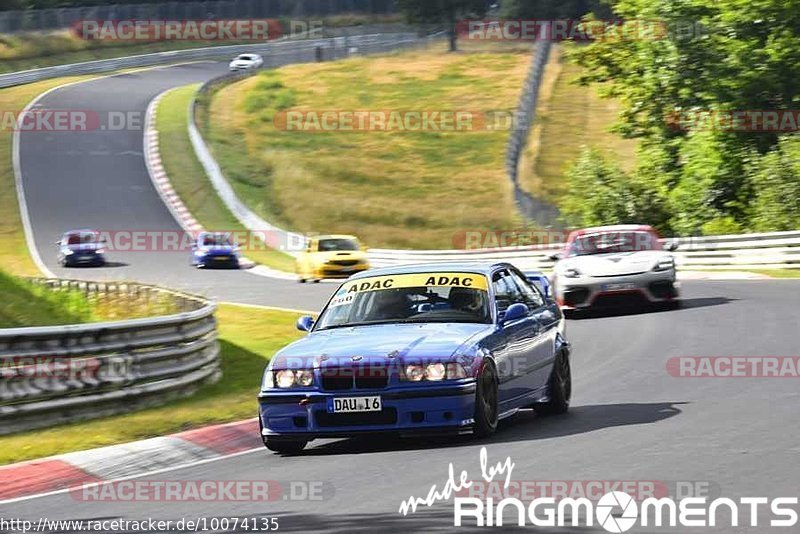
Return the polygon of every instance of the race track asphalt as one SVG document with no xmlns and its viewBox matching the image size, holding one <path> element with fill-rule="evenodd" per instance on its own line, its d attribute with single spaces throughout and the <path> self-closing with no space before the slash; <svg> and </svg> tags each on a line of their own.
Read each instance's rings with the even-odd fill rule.
<svg viewBox="0 0 800 534">
<path fill-rule="evenodd" d="M 301 457 L 280 457 L 263 450 L 148 477 L 153 480 L 254 480 L 323 482 L 331 490 L 322 501 L 232 502 L 84 502 L 64 493 L 0 506 L 0 517 L 64 519 L 173 519 L 205 517 L 279 517 L 280 531 L 297 532 L 443 531 L 452 529 L 453 506 L 448 501 L 407 517 L 397 514 L 401 501 L 411 496 L 425 497 L 432 484 L 444 485 L 449 461 L 475 479 L 480 477 L 479 451 L 485 445 L 491 463 L 510 457 L 514 462 L 513 480 L 584 481 L 659 481 L 673 488 L 680 482 L 707 483 L 713 494 L 734 498 L 745 496 L 797 496 L 800 477 L 800 428 L 798 414 L 800 395 L 797 379 L 674 378 L 666 370 L 667 359 L 680 356 L 797 356 L 800 345 L 799 281 L 693 281 L 683 283 L 684 307 L 679 310 L 592 316 L 568 321 L 568 335 L 573 344 L 574 397 L 572 410 L 567 416 L 543 419 L 525 411 L 504 424 L 495 437 L 482 442 L 466 438 L 399 440 L 390 439 L 332 440 L 313 442 Z M 184 256 L 138 253 L 115 258 L 126 266 L 68 273 L 54 265 L 54 240 L 67 227 L 168 229 L 177 227 L 149 181 L 142 158 L 141 132 L 100 132 L 89 134 L 24 134 L 21 147 L 23 179 L 37 246 L 46 264 L 60 276 L 132 278 L 195 291 L 226 300 L 299 308 L 318 308 L 334 285 L 307 286 L 235 272 L 193 271 Z M 220 65 L 197 64 L 102 79 L 66 88 L 49 95 L 41 104 L 54 108 L 144 110 L 152 97 L 169 87 L 201 80 L 220 72 Z M 696 532 L 764 532 L 765 528 L 747 529 L 726 527 Z M 657 530 L 636 528 L 633 533 Z"/>
</svg>

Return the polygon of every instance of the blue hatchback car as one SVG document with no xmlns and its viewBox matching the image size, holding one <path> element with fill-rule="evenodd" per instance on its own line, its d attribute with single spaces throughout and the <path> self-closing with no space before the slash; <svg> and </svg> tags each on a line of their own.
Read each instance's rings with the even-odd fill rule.
<svg viewBox="0 0 800 534">
<path fill-rule="evenodd" d="M 570 347 L 565 338 L 565 321 L 560 309 L 511 264 L 452 263 L 375 269 L 351 277 L 334 294 L 316 321 L 309 317 L 299 318 L 298 327 L 309 334 L 276 353 L 264 373 L 259 397 L 261 438 L 268 449 L 284 454 L 299 453 L 312 439 L 389 432 L 403 435 L 426 433 L 470 433 L 486 437 L 495 431 L 499 421 L 529 406 L 544 414 L 567 412 L 571 395 Z"/>
<path fill-rule="evenodd" d="M 222 233 L 200 232 L 192 246 L 190 262 L 192 266 L 199 268 L 228 268 L 237 269 L 240 267 L 238 247 L 232 240 L 230 234 Z"/>
</svg>

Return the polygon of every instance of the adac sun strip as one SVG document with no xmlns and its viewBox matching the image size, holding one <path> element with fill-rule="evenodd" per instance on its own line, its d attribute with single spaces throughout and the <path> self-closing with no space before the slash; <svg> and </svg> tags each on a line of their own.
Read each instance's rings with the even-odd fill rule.
<svg viewBox="0 0 800 534">
<path fill-rule="evenodd" d="M 436 273 L 423 273 L 394 275 L 365 278 L 346 283 L 337 292 L 337 296 L 349 295 L 363 292 L 415 287 L 460 287 L 484 290 L 488 290 L 488 282 L 484 275 L 473 273 L 447 272 L 438 272 Z"/>
</svg>

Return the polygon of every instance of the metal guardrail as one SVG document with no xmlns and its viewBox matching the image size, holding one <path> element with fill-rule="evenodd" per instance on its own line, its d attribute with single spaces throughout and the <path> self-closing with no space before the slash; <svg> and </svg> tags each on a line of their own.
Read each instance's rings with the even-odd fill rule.
<svg viewBox="0 0 800 534">
<path fill-rule="evenodd" d="M 773 233 L 694 237 L 667 239 L 662 242 L 677 241 L 680 247 L 674 254 L 679 267 L 685 269 L 775 269 L 800 268 L 800 232 L 778 232 Z M 548 256 L 563 249 L 563 243 L 556 244 L 469 250 L 435 250 L 419 251 L 380 249 L 369 249 L 369 259 L 374 267 L 390 266 L 417 263 L 435 263 L 453 261 L 508 261 L 523 269 L 548 271 L 552 269 L 554 262 Z"/>
<path fill-rule="evenodd" d="M 208 81 L 200 87 L 193 101 L 189 116 L 188 133 L 196 155 L 202 165 L 216 192 L 228 209 L 245 228 L 256 231 L 258 236 L 267 236 L 274 242 L 265 242 L 267 246 L 278 249 L 283 244 L 294 244 L 282 248 L 293 254 L 290 250 L 301 250 L 306 241 L 306 237 L 300 234 L 284 230 L 271 224 L 254 212 L 241 201 L 214 158 L 197 125 L 198 99 L 210 92 L 214 87 L 253 75 L 258 71 L 251 71 L 242 73 L 230 73 Z M 443 31 L 422 37 L 412 33 L 382 34 L 345 38 L 341 37 L 326 41 L 321 56 L 317 56 L 318 44 L 312 44 L 305 48 L 293 50 L 284 54 L 274 54 L 264 57 L 264 67 L 275 67 L 289 63 L 312 62 L 319 60 L 334 60 L 341 59 L 354 55 L 365 55 L 383 53 L 404 49 L 427 46 L 433 41 L 443 37 Z"/>
<path fill-rule="evenodd" d="M 0 329 L 0 435 L 115 414 L 162 404 L 166 401 L 191 394 L 202 385 L 216 381 L 221 377 L 215 317 L 216 305 L 200 298 L 152 286 L 122 282 L 93 282 L 52 279 L 37 279 L 32 282 L 56 289 L 68 289 L 116 299 L 130 299 L 131 303 L 165 298 L 179 313 L 158 317 L 110 322 L 57 326 Z"/>
<path fill-rule="evenodd" d="M 386 31 L 388 35 L 396 34 L 400 26 L 393 24 L 376 24 L 349 28 L 348 27 L 325 29 L 326 37 L 316 39 L 288 38 L 256 44 L 228 45 L 153 53 L 33 69 L 0 75 L 0 88 L 31 83 L 57 77 L 102 73 L 124 69 L 155 66 L 179 62 L 230 59 L 238 54 L 248 52 L 255 53 L 265 56 L 265 60 L 274 55 L 294 53 L 300 50 L 308 50 L 315 51 L 317 47 L 329 48 L 333 46 L 346 50 L 351 42 L 355 42 L 364 37 L 373 37 Z"/>
</svg>

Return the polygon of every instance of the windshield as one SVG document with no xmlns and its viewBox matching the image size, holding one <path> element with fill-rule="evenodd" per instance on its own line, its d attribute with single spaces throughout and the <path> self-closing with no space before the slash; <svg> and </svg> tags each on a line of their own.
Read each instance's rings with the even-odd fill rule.
<svg viewBox="0 0 800 534">
<path fill-rule="evenodd" d="M 247 55 L 241 55 L 237 58 L 240 60 L 244 60 L 248 61 L 254 58 L 251 57 L 253 56 Z"/>
<path fill-rule="evenodd" d="M 316 330 L 365 325 L 395 323 L 491 323 L 491 317 L 486 277 L 472 273 L 417 273 L 365 278 L 346 283 L 338 290 L 319 319 Z"/>
<path fill-rule="evenodd" d="M 206 247 L 221 246 L 226 247 L 231 245 L 230 239 L 225 235 L 205 235 L 202 239 L 202 246 Z"/>
<path fill-rule="evenodd" d="M 611 253 L 626 253 L 647 250 L 661 250 L 662 248 L 658 239 L 653 233 L 645 231 L 629 231 L 625 232 L 607 232 L 580 236 L 569 245 L 568 256 L 578 256 Z"/>
<path fill-rule="evenodd" d="M 95 233 L 89 232 L 85 232 L 81 233 L 71 234 L 67 236 L 67 244 L 70 245 L 93 244 L 99 242 L 99 235 Z"/>
<path fill-rule="evenodd" d="M 347 239 L 325 239 L 319 241 L 319 252 L 344 251 L 357 251 L 360 249 L 358 241 Z"/>
</svg>

